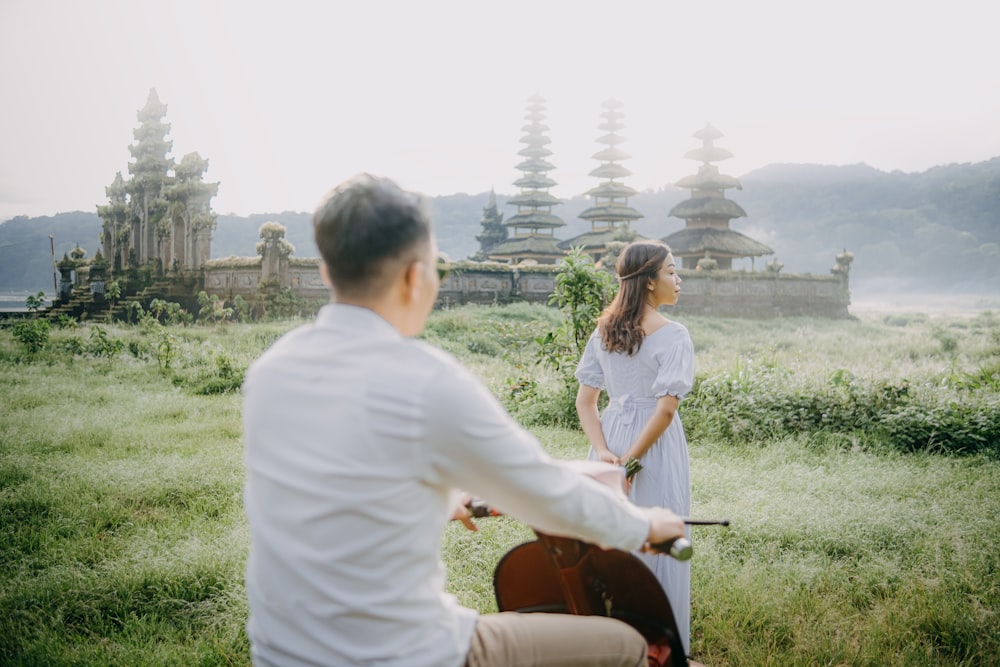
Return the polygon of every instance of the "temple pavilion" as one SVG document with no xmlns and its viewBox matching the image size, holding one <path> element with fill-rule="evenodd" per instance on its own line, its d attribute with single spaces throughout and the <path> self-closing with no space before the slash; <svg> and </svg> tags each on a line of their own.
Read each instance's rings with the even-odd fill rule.
<svg viewBox="0 0 1000 667">
<path fill-rule="evenodd" d="M 591 156 L 601 164 L 588 174 L 605 180 L 584 194 L 593 198 L 593 205 L 579 214 L 580 218 L 591 222 L 591 230 L 559 243 L 559 247 L 565 251 L 580 247 L 597 261 L 605 254 L 611 241 L 634 238 L 630 228 L 631 221 L 642 218 L 643 214 L 628 205 L 628 198 L 638 192 L 618 180 L 629 176 L 633 173 L 619 163 L 632 157 L 617 146 L 625 140 L 617 131 L 624 129 L 622 103 L 614 99 L 603 102 L 602 122 L 596 127 L 605 133 L 597 139 L 598 143 L 607 146 Z"/>
<path fill-rule="evenodd" d="M 522 190 L 519 194 L 509 199 L 507 204 L 516 206 L 518 211 L 503 224 L 511 233 L 509 238 L 493 246 L 488 252 L 489 259 L 516 264 L 528 260 L 543 264 L 555 264 L 565 256 L 565 251 L 560 248 L 554 234 L 554 230 L 565 225 L 564 221 L 552 213 L 552 207 L 562 202 L 548 191 L 557 183 L 546 174 L 555 168 L 547 159 L 553 152 L 546 147 L 551 141 L 545 134 L 550 128 L 542 122 L 546 119 L 545 100 L 537 94 L 529 98 L 526 117 L 528 123 L 521 128 L 526 133 L 519 141 L 526 146 L 517 153 L 525 159 L 515 167 L 524 174 L 513 183 Z"/>
<path fill-rule="evenodd" d="M 692 136 L 702 141 L 702 146 L 685 153 L 685 158 L 702 162 L 696 174 L 687 176 L 676 182 L 675 186 L 691 190 L 691 196 L 673 207 L 668 215 L 686 220 L 686 227 L 662 239 L 670 246 L 675 257 L 682 261 L 681 268 L 695 269 L 702 258 L 715 260 L 718 269 L 731 269 L 733 259 L 758 257 L 775 253 L 770 247 L 730 228 L 730 220 L 747 215 L 743 208 L 725 196 L 725 190 L 733 188 L 742 189 L 739 180 L 731 176 L 720 174 L 719 169 L 712 163 L 733 157 L 728 150 L 714 145 L 714 141 L 724 135 L 709 124 Z"/>
<path fill-rule="evenodd" d="M 179 163 L 168 156 L 173 144 L 167 137 L 171 126 L 163 120 L 168 106 L 161 102 L 155 90 L 151 88 L 146 104 L 137 114 L 139 125 L 132 133 L 137 142 L 128 148 L 134 160 L 128 164 L 130 179 L 124 179 L 119 171 L 110 185 L 105 188 L 109 203 L 96 208 L 103 221 L 101 236 L 103 256 L 115 271 L 154 263 L 160 273 L 169 270 L 192 270 L 201 268 L 210 258 L 212 234 L 216 224 L 216 216 L 211 209 L 211 199 L 217 195 L 219 184 L 203 181 L 209 163 L 196 152 L 185 154 Z"/>
</svg>

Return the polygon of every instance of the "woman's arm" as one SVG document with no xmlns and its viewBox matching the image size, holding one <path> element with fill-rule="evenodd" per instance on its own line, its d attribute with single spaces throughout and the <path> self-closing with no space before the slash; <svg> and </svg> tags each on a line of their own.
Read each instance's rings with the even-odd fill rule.
<svg viewBox="0 0 1000 667">
<path fill-rule="evenodd" d="M 672 421 L 680 400 L 676 396 L 666 395 L 659 398 L 652 416 L 643 428 L 638 437 L 620 459 L 626 461 L 630 458 L 640 459 L 665 431 Z M 579 407 L 579 396 L 577 403 Z"/>
<path fill-rule="evenodd" d="M 598 407 L 598 401 L 601 390 L 580 383 L 576 400 L 576 408 L 582 428 L 591 446 L 601 461 L 620 465 L 619 459 L 608 448 L 603 432 Z"/>
</svg>

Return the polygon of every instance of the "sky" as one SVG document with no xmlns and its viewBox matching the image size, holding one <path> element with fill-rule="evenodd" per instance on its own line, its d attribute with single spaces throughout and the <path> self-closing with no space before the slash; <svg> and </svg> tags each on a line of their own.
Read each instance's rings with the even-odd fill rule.
<svg viewBox="0 0 1000 667">
<path fill-rule="evenodd" d="M 546 102 L 555 196 L 571 198 L 595 186 L 601 103 L 613 97 L 623 103 L 627 184 L 640 190 L 665 188 L 699 166 L 682 155 L 700 144 L 691 136 L 709 122 L 726 136 L 715 142 L 735 155 L 717 166 L 737 178 L 770 163 L 858 164 L 915 173 L 942 164 L 977 162 L 1000 156 L 1000 3 L 990 0 L 693 1 L 657 0 L 507 0 L 489 3 L 473 0 L 234 1 L 210 0 L 0 0 L 0 220 L 75 210 L 94 211 L 118 170 L 126 177 L 138 112 L 153 87 L 166 107 L 174 160 L 194 151 L 210 161 L 205 180 L 221 182 L 212 208 L 218 213 L 311 212 L 327 190 L 360 170 L 391 177 L 403 186 L 430 195 L 514 191 L 528 98 L 538 93 Z"/>
</svg>

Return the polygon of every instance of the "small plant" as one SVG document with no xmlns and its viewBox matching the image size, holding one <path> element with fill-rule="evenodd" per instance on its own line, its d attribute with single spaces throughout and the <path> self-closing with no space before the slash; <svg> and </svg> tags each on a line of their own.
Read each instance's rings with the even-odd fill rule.
<svg viewBox="0 0 1000 667">
<path fill-rule="evenodd" d="M 162 300 L 157 298 L 151 301 L 148 310 L 149 314 L 159 322 L 166 325 L 181 324 L 189 324 L 193 322 L 193 316 L 187 311 L 183 309 L 179 303 Z"/>
<path fill-rule="evenodd" d="M 538 395 L 538 385 L 537 381 L 529 377 L 522 376 L 515 378 L 507 378 L 505 383 L 507 388 L 507 396 L 510 402 L 517 404 L 521 404 L 530 401 L 536 400 Z"/>
<path fill-rule="evenodd" d="M 218 376 L 225 379 L 232 379 L 236 374 L 232 359 L 228 355 L 222 354 L 218 354 L 215 359 L 216 369 Z"/>
<path fill-rule="evenodd" d="M 123 341 L 109 336 L 105 328 L 99 325 L 93 325 L 86 348 L 88 353 L 96 357 L 110 360 L 122 352 L 125 346 Z"/>
<path fill-rule="evenodd" d="M 145 310 L 140 302 L 136 301 L 129 301 L 126 307 L 126 320 L 129 322 L 139 322 L 145 314 Z"/>
<path fill-rule="evenodd" d="M 13 336 L 25 347 L 29 354 L 33 356 L 45 348 L 48 342 L 51 329 L 49 320 L 37 318 L 18 322 L 13 326 Z"/>
<path fill-rule="evenodd" d="M 195 393 L 201 395 L 207 395 L 228 393 L 238 391 L 242 386 L 245 374 L 245 369 L 237 368 L 231 358 L 223 352 L 215 356 L 215 368 L 213 372 L 202 375 L 194 388 Z"/>
<path fill-rule="evenodd" d="M 161 322 L 167 309 L 168 302 L 162 299 L 154 298 L 149 305 L 148 312 L 159 321 Z"/>
<path fill-rule="evenodd" d="M 122 297 L 122 287 L 119 281 L 113 281 L 108 283 L 106 287 L 105 294 L 106 298 L 114 305 Z"/>
<path fill-rule="evenodd" d="M 56 321 L 57 327 L 67 329 L 78 327 L 78 323 L 75 317 L 62 313 L 57 316 Z"/>
<path fill-rule="evenodd" d="M 166 331 L 162 331 L 156 347 L 156 357 L 158 365 L 161 370 L 165 370 L 169 369 L 177 354 L 176 339 L 174 335 Z"/>
<path fill-rule="evenodd" d="M 76 336 L 72 336 L 62 340 L 60 344 L 64 352 L 71 356 L 77 356 L 82 355 L 85 351 L 84 345 L 82 339 Z"/>
<path fill-rule="evenodd" d="M 140 340 L 129 340 L 126 346 L 130 355 L 137 359 L 141 360 L 147 358 L 149 352 L 149 348 L 148 344 Z"/>
<path fill-rule="evenodd" d="M 217 294 L 209 295 L 204 291 L 200 291 L 197 298 L 199 307 L 198 319 L 210 321 L 215 323 L 227 321 L 233 319 L 234 309 L 230 307 L 226 307 L 224 301 L 221 300 Z"/>
<path fill-rule="evenodd" d="M 232 306 L 234 317 L 238 322 L 248 322 L 251 318 L 251 310 L 250 305 L 241 295 L 235 295 Z"/>
<path fill-rule="evenodd" d="M 291 288 L 282 286 L 276 282 L 271 280 L 261 282 L 258 286 L 258 296 L 253 308 L 255 316 L 260 319 L 275 320 L 314 315 L 324 301 L 297 296 Z"/>
<path fill-rule="evenodd" d="M 39 291 L 36 295 L 29 295 L 25 300 L 25 306 L 28 311 L 34 315 L 37 315 L 37 311 L 44 305 L 45 299 L 45 295 L 43 291 Z"/>
</svg>

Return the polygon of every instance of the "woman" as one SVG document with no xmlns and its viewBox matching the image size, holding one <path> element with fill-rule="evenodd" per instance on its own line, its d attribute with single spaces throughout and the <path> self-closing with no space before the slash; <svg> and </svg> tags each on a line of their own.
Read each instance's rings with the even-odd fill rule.
<svg viewBox="0 0 1000 667">
<path fill-rule="evenodd" d="M 589 340 L 575 374 L 580 384 L 576 401 L 578 415 L 591 446 L 589 458 L 623 466 L 631 457 L 639 460 L 643 469 L 632 479 L 629 498 L 640 506 L 663 506 L 684 517 L 690 513 L 690 482 L 687 444 L 683 428 L 676 411 L 680 400 L 693 388 L 694 347 L 686 327 L 659 314 L 658 307 L 677 304 L 681 282 L 669 247 L 658 241 L 636 241 L 625 247 L 616 264 L 621 289 L 599 319 L 597 329 Z M 686 653 L 690 651 L 690 564 L 659 555 L 637 554 L 657 576 L 669 599 Z M 598 401 L 602 388 L 608 391 L 609 403 L 602 416 L 598 412 Z"/>
</svg>

